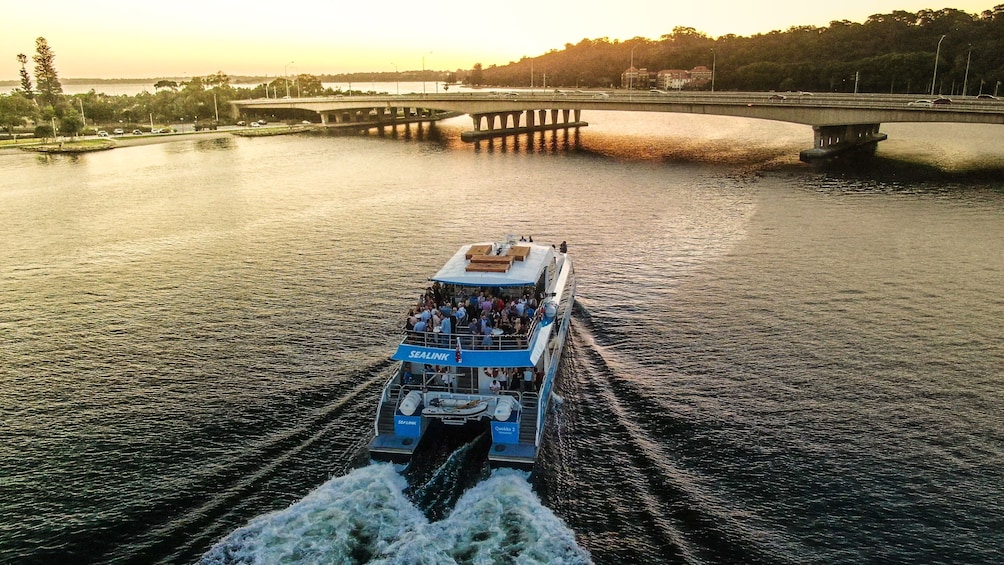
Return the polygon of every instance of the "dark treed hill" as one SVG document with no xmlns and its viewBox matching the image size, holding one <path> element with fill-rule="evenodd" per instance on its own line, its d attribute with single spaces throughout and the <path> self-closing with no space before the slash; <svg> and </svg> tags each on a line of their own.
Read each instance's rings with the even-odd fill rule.
<svg viewBox="0 0 1004 565">
<path fill-rule="evenodd" d="M 716 90 L 768 91 L 777 90 L 853 91 L 857 77 L 859 92 L 928 92 L 931 88 L 935 58 L 942 34 L 936 90 L 946 93 L 961 93 L 964 82 L 968 93 L 992 92 L 1004 78 L 1004 4 L 978 14 L 971 14 L 951 8 L 872 15 L 866 22 L 834 21 L 827 27 L 802 26 L 745 37 L 727 35 L 714 39 L 693 28 L 679 27 L 656 40 L 638 37 L 629 40 L 587 39 L 536 57 L 529 57 L 501 66 L 476 67 L 467 78 L 469 83 L 494 86 L 529 87 L 532 69 L 534 85 L 552 87 L 620 87 L 621 76 L 633 60 L 635 68 L 646 68 L 650 73 L 672 69 L 688 70 L 700 65 L 715 69 Z"/>
</svg>

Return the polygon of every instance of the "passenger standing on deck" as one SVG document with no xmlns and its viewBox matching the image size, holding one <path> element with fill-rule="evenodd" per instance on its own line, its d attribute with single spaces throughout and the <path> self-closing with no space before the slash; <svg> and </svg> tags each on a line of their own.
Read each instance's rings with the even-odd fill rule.
<svg viewBox="0 0 1004 565">
<path fill-rule="evenodd" d="M 442 379 L 443 383 L 451 393 L 455 391 L 455 377 L 447 367 L 447 372 L 442 375 Z"/>
<path fill-rule="evenodd" d="M 534 374 L 533 370 L 529 369 L 525 369 L 523 372 L 523 379 L 521 384 L 521 388 L 522 392 L 528 392 L 535 391 L 534 382 Z"/>
<path fill-rule="evenodd" d="M 479 319 L 475 317 L 472 317 L 469 323 L 469 330 L 472 336 L 471 348 L 476 349 L 478 342 L 478 337 L 480 334 L 480 330 L 481 324 Z"/>
<path fill-rule="evenodd" d="M 451 317 L 444 317 L 441 322 L 440 329 L 440 342 L 442 347 L 450 347 L 450 342 L 452 330 L 451 321 Z"/>
<path fill-rule="evenodd" d="M 497 379 L 493 379 L 493 380 L 490 386 L 490 391 L 494 394 L 499 394 L 501 387 L 501 386 Z"/>
</svg>

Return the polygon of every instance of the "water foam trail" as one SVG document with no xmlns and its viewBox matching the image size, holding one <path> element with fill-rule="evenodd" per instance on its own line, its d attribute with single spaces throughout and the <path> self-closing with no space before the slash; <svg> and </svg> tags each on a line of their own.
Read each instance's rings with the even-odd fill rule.
<svg viewBox="0 0 1004 565">
<path fill-rule="evenodd" d="M 487 433 L 483 432 L 473 440 L 453 451 L 444 463 L 436 468 L 424 483 L 415 486 L 410 493 L 410 497 L 431 521 L 441 519 L 451 512 L 462 493 L 480 481 L 488 477 L 488 468 L 485 456 L 489 442 Z M 410 483 L 414 484 L 414 479 L 421 473 L 406 474 Z"/>
<path fill-rule="evenodd" d="M 260 516 L 216 544 L 199 561 L 200 565 L 292 563 L 366 563 L 389 564 L 422 563 L 493 563 L 498 562 L 579 564 L 592 562 L 589 554 L 575 543 L 574 533 L 533 494 L 525 473 L 509 470 L 499 470 L 461 496 L 451 514 L 443 520 L 432 523 L 404 494 L 408 482 L 389 464 L 380 463 L 357 469 L 347 475 L 332 479 L 286 510 Z"/>
</svg>

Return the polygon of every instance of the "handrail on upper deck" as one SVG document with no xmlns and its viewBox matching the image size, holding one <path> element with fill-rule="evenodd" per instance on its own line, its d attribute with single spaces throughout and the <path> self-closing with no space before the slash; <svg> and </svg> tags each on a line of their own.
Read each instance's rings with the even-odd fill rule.
<svg viewBox="0 0 1004 565">
<path fill-rule="evenodd" d="M 529 340 L 538 327 L 539 319 L 533 318 L 522 334 L 508 334 L 492 335 L 491 345 L 484 345 L 484 334 L 472 334 L 466 326 L 448 334 L 443 334 L 436 332 L 404 330 L 403 344 L 446 349 L 455 349 L 458 336 L 460 338 L 462 350 L 521 350 L 529 348 Z"/>
</svg>

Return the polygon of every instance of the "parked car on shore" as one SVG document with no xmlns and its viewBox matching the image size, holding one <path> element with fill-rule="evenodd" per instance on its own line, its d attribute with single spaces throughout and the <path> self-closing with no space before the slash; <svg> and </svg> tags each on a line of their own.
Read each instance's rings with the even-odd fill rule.
<svg viewBox="0 0 1004 565">
<path fill-rule="evenodd" d="M 121 128 L 115 128 L 112 133 L 115 135 L 122 135 L 125 133 L 123 129 Z"/>
<path fill-rule="evenodd" d="M 97 132 L 97 135 L 100 137 L 108 137 L 109 135 L 107 131 L 101 130 Z"/>
</svg>

